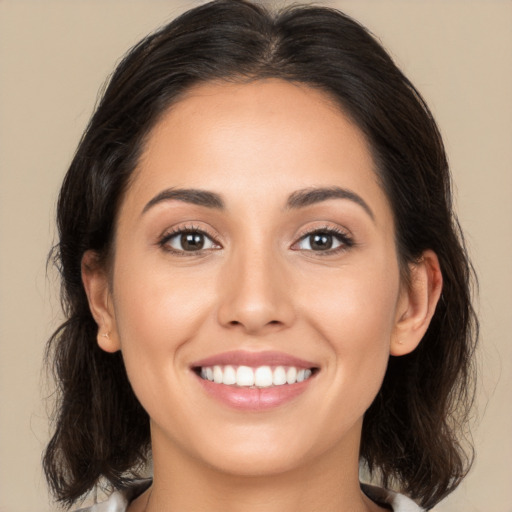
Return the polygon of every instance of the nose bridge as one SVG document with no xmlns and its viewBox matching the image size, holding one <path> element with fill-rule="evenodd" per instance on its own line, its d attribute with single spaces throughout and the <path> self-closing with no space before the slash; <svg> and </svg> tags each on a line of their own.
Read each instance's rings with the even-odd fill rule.
<svg viewBox="0 0 512 512">
<path fill-rule="evenodd" d="M 226 263 L 220 285 L 221 302 L 219 306 L 219 321 L 226 326 L 239 326 L 248 332 L 255 333 L 289 325 L 294 317 L 292 300 L 286 271 L 274 245 L 264 234 L 256 236 L 247 237 L 243 242 L 234 247 Z"/>
</svg>

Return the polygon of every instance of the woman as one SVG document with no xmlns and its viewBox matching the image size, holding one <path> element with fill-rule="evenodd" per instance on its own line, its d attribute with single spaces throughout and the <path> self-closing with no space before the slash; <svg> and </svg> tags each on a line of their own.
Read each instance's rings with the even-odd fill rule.
<svg viewBox="0 0 512 512">
<path fill-rule="evenodd" d="M 293 7 L 274 15 L 251 3 L 227 0 L 199 6 L 139 43 L 118 66 L 81 142 L 62 187 L 58 210 L 60 240 L 56 256 L 62 272 L 67 320 L 49 342 L 62 394 L 54 434 L 45 454 L 45 471 L 58 500 L 70 506 L 103 481 L 117 489 L 107 503 L 89 509 L 140 512 L 183 510 L 405 511 L 431 508 L 458 485 L 470 465 L 457 437 L 471 402 L 471 358 L 477 329 L 469 294 L 470 266 L 451 206 L 450 177 L 441 138 L 426 104 L 376 41 L 360 25 L 337 11 L 315 7 Z M 382 487 L 359 484 L 360 461 Z M 136 481 L 137 473 L 151 460 L 153 479 Z"/>
</svg>

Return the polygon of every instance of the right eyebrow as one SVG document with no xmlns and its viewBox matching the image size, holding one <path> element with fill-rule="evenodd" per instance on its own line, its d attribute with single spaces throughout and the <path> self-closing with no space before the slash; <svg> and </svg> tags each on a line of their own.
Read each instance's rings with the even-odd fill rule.
<svg viewBox="0 0 512 512">
<path fill-rule="evenodd" d="M 196 189 L 188 189 L 170 188 L 162 191 L 150 200 L 144 207 L 141 214 L 145 213 L 154 206 L 160 203 L 167 201 L 176 200 L 209 208 L 224 210 L 225 206 L 221 196 L 213 192 Z"/>
</svg>

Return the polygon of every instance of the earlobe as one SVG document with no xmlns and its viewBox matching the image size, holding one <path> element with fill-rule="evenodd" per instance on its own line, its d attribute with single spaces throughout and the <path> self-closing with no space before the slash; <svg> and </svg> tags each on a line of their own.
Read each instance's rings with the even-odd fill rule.
<svg viewBox="0 0 512 512">
<path fill-rule="evenodd" d="M 397 310 L 397 317 L 390 347 L 391 355 L 398 356 L 410 353 L 417 347 L 427 330 L 434 313 L 442 291 L 442 276 L 438 257 L 432 250 L 426 250 L 420 260 L 410 265 L 410 279 L 408 284 L 404 286 Z"/>
<path fill-rule="evenodd" d="M 115 319 L 111 297 L 108 276 L 104 268 L 100 263 L 96 252 L 89 250 L 84 253 L 81 265 L 81 274 L 84 287 L 88 300 L 91 313 L 98 326 L 97 341 L 100 348 L 107 352 L 115 352 L 119 350 L 120 346 L 116 328 Z"/>
</svg>

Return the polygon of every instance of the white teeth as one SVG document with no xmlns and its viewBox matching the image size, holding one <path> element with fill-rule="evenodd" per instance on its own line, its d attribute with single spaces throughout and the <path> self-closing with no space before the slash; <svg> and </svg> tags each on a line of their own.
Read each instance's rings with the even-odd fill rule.
<svg viewBox="0 0 512 512">
<path fill-rule="evenodd" d="M 244 366 L 235 367 L 230 365 L 223 366 L 219 365 L 211 367 L 201 367 L 200 372 L 201 378 L 218 384 L 231 385 L 246 387 L 254 386 L 260 388 L 290 384 L 301 382 L 311 377 L 312 373 L 312 369 L 298 369 L 292 366 L 288 367 L 278 366 L 273 369 L 266 365 L 255 368 Z"/>
<path fill-rule="evenodd" d="M 250 386 L 254 385 L 254 372 L 252 368 L 245 366 L 239 366 L 236 373 L 236 384 L 239 386 Z"/>
<path fill-rule="evenodd" d="M 292 384 L 296 382 L 297 373 L 297 369 L 294 367 L 289 367 L 286 373 L 286 380 L 288 384 Z"/>
<path fill-rule="evenodd" d="M 255 374 L 254 382 L 257 387 L 268 387 L 272 385 L 273 378 L 272 369 L 268 366 L 263 366 L 256 369 Z"/>
<path fill-rule="evenodd" d="M 272 382 L 274 386 L 282 385 L 286 384 L 286 372 L 284 368 L 285 367 L 279 366 L 277 367 L 276 367 L 273 373 L 273 377 Z"/>
<path fill-rule="evenodd" d="M 223 372 L 221 367 L 219 366 L 214 366 L 213 369 L 213 379 L 215 383 L 222 383 L 223 381 Z"/>
<path fill-rule="evenodd" d="M 236 384 L 237 379 L 236 378 L 236 374 L 235 369 L 231 366 L 224 367 L 222 382 L 223 384 L 230 385 Z"/>
</svg>

